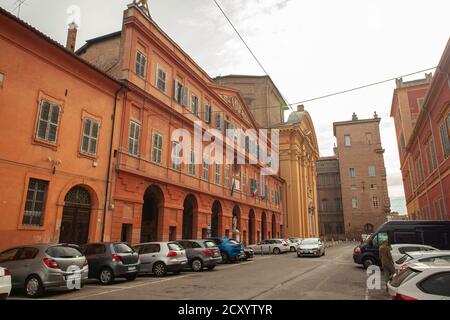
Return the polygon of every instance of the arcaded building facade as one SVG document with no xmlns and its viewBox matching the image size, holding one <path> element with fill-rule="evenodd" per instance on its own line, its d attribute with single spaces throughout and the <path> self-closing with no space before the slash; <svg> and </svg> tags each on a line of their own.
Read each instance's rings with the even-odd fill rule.
<svg viewBox="0 0 450 320">
<path fill-rule="evenodd" d="M 191 160 L 202 158 L 202 153 L 196 149 L 186 150 L 182 141 L 173 138 L 178 129 L 184 129 L 194 142 L 194 122 L 200 123 L 204 131 L 211 128 L 223 133 L 230 128 L 257 129 L 257 124 L 238 91 L 217 85 L 176 43 L 167 36 L 151 18 L 145 9 L 132 3 L 124 13 L 123 28 L 120 32 L 88 41 L 78 52 L 79 56 L 121 80 L 129 87 L 127 98 L 122 110 L 121 137 L 114 154 L 114 185 L 108 213 L 107 240 L 121 240 L 133 243 L 158 240 L 195 239 L 211 236 L 223 236 L 234 237 L 248 244 L 272 237 L 280 237 L 282 233 L 283 213 L 281 197 L 282 179 L 276 175 L 268 176 L 261 175 L 262 163 L 242 165 L 226 164 L 177 164 L 175 159 L 188 155 Z M 245 155 L 247 159 L 255 148 L 256 140 L 249 136 L 245 144 Z M 204 140 L 203 148 L 208 144 Z"/>
<path fill-rule="evenodd" d="M 373 232 L 387 220 L 387 215 L 390 211 L 390 202 L 388 194 L 384 156 L 384 150 L 382 146 L 379 126 L 381 120 L 375 112 L 373 119 L 358 119 L 357 115 L 353 114 L 352 120 L 333 123 L 337 146 L 336 153 L 339 160 L 339 166 L 343 207 L 345 236 L 349 239 L 361 239 L 361 234 L 369 234 Z"/>
<path fill-rule="evenodd" d="M 330 240 L 341 240 L 345 239 L 344 228 L 344 221 L 342 199 L 339 164 L 338 156 L 320 157 L 317 162 L 317 183 L 318 205 L 319 235 L 325 239 Z"/>
</svg>

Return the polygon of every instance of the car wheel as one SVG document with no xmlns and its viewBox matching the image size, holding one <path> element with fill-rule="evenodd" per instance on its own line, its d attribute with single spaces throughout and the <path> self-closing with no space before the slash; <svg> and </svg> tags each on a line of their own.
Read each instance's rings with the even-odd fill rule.
<svg viewBox="0 0 450 320">
<path fill-rule="evenodd" d="M 375 262 L 373 258 L 369 257 L 370 258 L 365 258 L 363 261 L 363 265 L 365 269 L 368 269 L 370 266 L 375 265 Z"/>
<path fill-rule="evenodd" d="M 208 266 L 207 269 L 211 271 L 215 269 L 216 266 L 215 265 L 213 266 Z"/>
<path fill-rule="evenodd" d="M 273 253 L 276 254 L 280 254 L 281 253 L 280 249 L 276 247 L 276 248 L 273 249 Z"/>
<path fill-rule="evenodd" d="M 134 281 L 137 277 L 138 274 L 137 273 L 133 273 L 133 274 L 126 275 L 125 278 L 127 281 Z"/>
<path fill-rule="evenodd" d="M 167 269 L 166 265 L 162 262 L 156 262 L 153 267 L 153 274 L 158 277 L 164 277 L 167 273 Z"/>
<path fill-rule="evenodd" d="M 25 292 L 26 296 L 32 298 L 36 298 L 40 296 L 44 293 L 44 287 L 40 278 L 36 275 L 32 275 L 26 279 L 24 287 L 25 287 Z"/>
<path fill-rule="evenodd" d="M 193 259 L 191 263 L 191 267 L 194 272 L 201 272 L 203 269 L 203 263 L 201 259 Z"/>
<path fill-rule="evenodd" d="M 221 252 L 222 260 L 222 262 L 226 264 L 227 263 L 228 263 L 230 259 L 229 258 L 228 254 L 224 252 Z"/>
<path fill-rule="evenodd" d="M 295 250 L 296 252 L 295 247 L 290 247 L 290 251 L 293 252 L 295 252 Z"/>
<path fill-rule="evenodd" d="M 102 269 L 101 270 L 98 277 L 99 280 L 102 285 L 109 285 L 113 283 L 114 279 L 114 274 L 112 270 L 108 267 L 106 267 Z"/>
</svg>

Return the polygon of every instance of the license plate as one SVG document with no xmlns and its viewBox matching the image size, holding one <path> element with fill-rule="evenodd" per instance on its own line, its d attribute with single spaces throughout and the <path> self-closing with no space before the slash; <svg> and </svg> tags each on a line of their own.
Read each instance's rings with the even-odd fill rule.
<svg viewBox="0 0 450 320">
<path fill-rule="evenodd" d="M 128 271 L 132 271 L 136 270 L 136 267 L 134 266 L 130 267 L 128 267 Z"/>
</svg>

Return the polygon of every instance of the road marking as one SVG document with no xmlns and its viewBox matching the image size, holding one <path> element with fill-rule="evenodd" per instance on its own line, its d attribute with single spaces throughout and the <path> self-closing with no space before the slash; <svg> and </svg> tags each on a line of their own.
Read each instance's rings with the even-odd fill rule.
<svg viewBox="0 0 450 320">
<path fill-rule="evenodd" d="M 70 299 L 71 300 L 77 300 L 84 299 L 90 297 L 102 295 L 110 293 L 118 292 L 120 291 L 132 289 L 152 284 L 160 283 L 188 277 L 191 275 L 184 275 L 186 276 L 181 276 L 164 279 L 156 281 L 146 281 L 145 283 L 141 283 L 137 285 L 127 287 L 122 289 L 118 289 L 106 291 L 98 293 L 81 296 Z"/>
</svg>

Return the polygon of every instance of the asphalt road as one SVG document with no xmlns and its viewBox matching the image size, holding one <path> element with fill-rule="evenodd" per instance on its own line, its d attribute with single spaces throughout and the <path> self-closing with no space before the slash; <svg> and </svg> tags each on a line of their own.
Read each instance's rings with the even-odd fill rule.
<svg viewBox="0 0 450 320">
<path fill-rule="evenodd" d="M 119 280 L 112 286 L 101 286 L 94 281 L 88 283 L 82 290 L 69 292 L 61 290 L 48 292 L 42 299 L 93 300 L 110 300 L 119 299 L 142 300 L 175 299 L 180 300 L 215 299 L 260 300 L 267 299 L 271 300 L 326 299 L 363 300 L 388 299 L 385 290 L 368 290 L 366 285 L 367 277 L 365 270 L 353 263 L 352 257 L 353 243 L 349 243 L 327 248 L 325 256 L 320 258 L 298 258 L 295 253 L 290 253 L 279 255 L 256 256 L 254 260 L 237 264 L 220 265 L 213 271 L 205 271 L 200 273 L 184 272 L 177 276 L 170 275 L 164 278 L 158 278 L 151 276 L 143 276 L 131 282 Z M 25 299 L 23 294 L 13 293 L 12 299 Z"/>
</svg>

